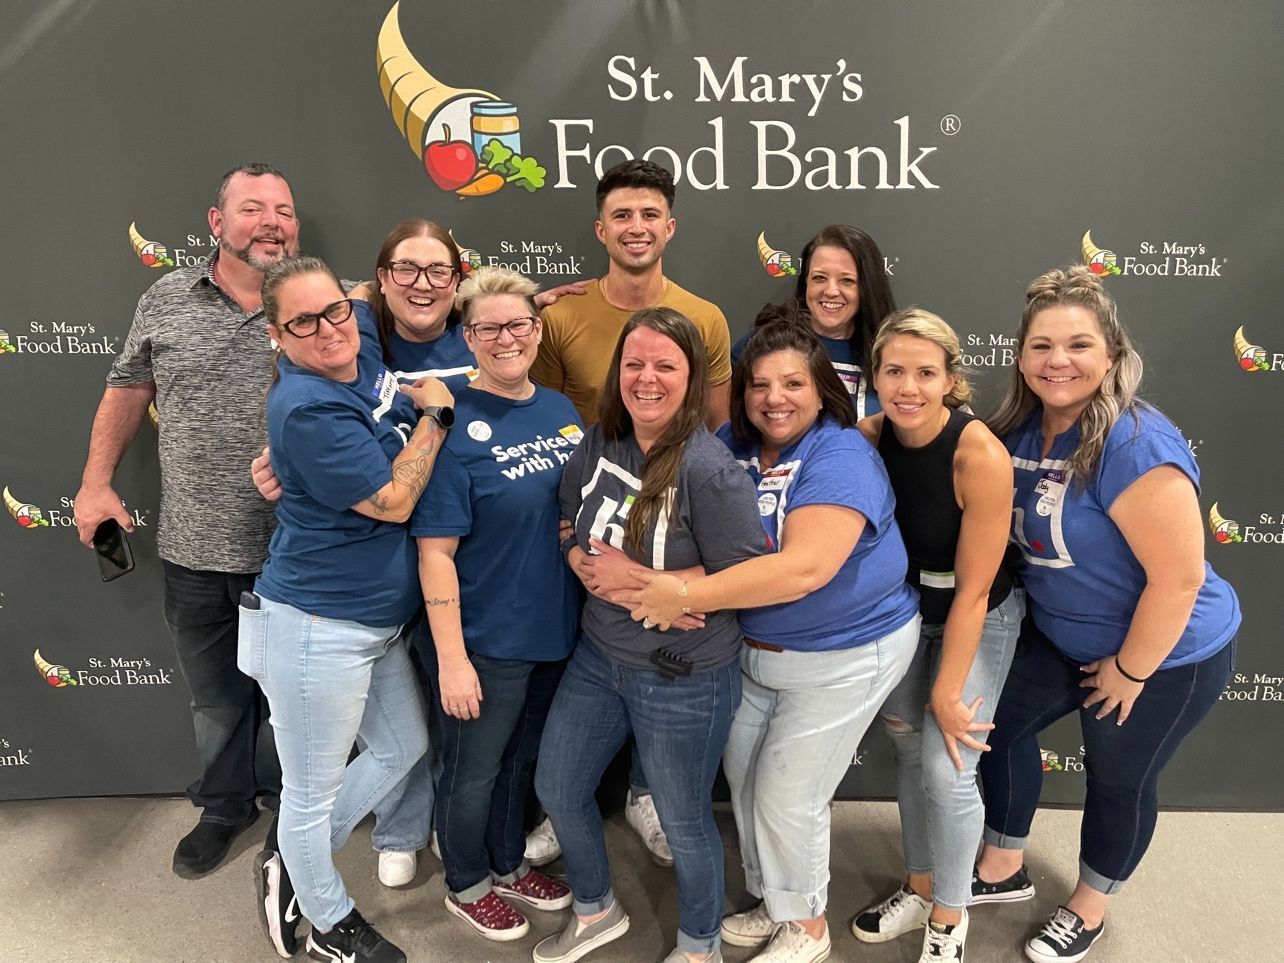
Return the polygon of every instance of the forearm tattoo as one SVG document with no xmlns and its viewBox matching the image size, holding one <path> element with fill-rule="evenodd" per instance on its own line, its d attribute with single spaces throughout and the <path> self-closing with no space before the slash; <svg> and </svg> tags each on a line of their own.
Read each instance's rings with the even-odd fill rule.
<svg viewBox="0 0 1284 963">
<path fill-rule="evenodd" d="M 393 465 L 393 481 L 409 489 L 409 499 L 412 504 L 419 499 L 431 475 L 433 457 L 446 431 L 439 428 L 426 428 L 427 419 L 421 419 L 406 448 Z M 390 499 L 376 492 L 367 499 L 376 515 L 380 517 L 395 510 Z M 407 451 L 412 455 L 406 460 Z"/>
</svg>

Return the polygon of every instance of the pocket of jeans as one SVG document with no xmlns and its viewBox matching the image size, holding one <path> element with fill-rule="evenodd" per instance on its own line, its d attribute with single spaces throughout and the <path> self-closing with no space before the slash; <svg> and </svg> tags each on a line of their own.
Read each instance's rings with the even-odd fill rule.
<svg viewBox="0 0 1284 963">
<path fill-rule="evenodd" d="M 268 612 L 263 610 L 252 610 L 238 605 L 239 612 L 237 666 L 242 673 L 257 681 L 263 681 L 266 674 L 266 656 Z"/>
</svg>

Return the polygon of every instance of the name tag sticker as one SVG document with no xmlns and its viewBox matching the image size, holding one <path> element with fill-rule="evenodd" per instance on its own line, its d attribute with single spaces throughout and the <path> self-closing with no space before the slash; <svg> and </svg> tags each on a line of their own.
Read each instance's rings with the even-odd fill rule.
<svg viewBox="0 0 1284 963">
<path fill-rule="evenodd" d="M 1041 496 L 1036 505 L 1037 514 L 1045 517 L 1051 515 L 1063 497 L 1066 486 L 1066 472 L 1050 470 L 1044 472 L 1035 485 L 1035 492 Z"/>
</svg>

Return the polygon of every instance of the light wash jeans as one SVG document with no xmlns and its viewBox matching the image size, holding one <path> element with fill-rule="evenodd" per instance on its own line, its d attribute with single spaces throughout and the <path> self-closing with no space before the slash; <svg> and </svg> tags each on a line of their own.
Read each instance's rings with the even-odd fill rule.
<svg viewBox="0 0 1284 963">
<path fill-rule="evenodd" d="M 829 877 L 830 835 L 829 804 L 880 706 L 904 675 L 916 650 L 920 619 L 918 615 L 881 639 L 853 648 L 825 652 L 767 651 L 746 646 L 741 657 L 743 700 L 733 720 L 723 760 L 737 824 L 747 890 L 765 901 L 769 916 L 778 922 L 819 917 L 826 909 Z"/>
<path fill-rule="evenodd" d="M 268 699 L 282 770 L 282 790 L 278 829 L 279 848 L 303 913 L 320 932 L 327 932 L 354 908 L 333 862 L 332 853 L 344 844 L 355 826 L 426 752 L 427 738 L 422 697 L 397 626 L 371 627 L 354 622 L 312 616 L 288 605 L 263 599 L 259 610 L 240 609 L 238 667 L 258 683 Z M 366 749 L 348 765 L 349 753 L 359 734 Z"/>
<path fill-rule="evenodd" d="M 906 676 L 884 703 L 880 714 L 890 735 L 897 759 L 897 788 L 905 863 L 909 873 L 932 874 L 934 902 L 945 908 L 962 909 L 970 900 L 972 871 L 983 826 L 983 805 L 976 781 L 976 770 L 981 751 L 957 745 L 965 769 L 958 770 L 948 753 L 935 717 L 925 709 L 940 665 L 944 624 L 922 625 L 917 650 Z M 970 706 L 978 696 L 983 700 L 974 718 L 976 722 L 991 722 L 1011 664 L 1024 610 L 1024 591 L 1014 589 L 1006 600 L 986 615 L 979 645 L 963 689 L 962 702 Z M 987 733 L 974 734 L 984 743 Z"/>
</svg>

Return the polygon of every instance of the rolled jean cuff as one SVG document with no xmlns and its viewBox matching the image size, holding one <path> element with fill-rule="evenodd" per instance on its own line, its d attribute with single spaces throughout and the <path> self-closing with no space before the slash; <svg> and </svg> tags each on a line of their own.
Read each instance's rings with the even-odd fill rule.
<svg viewBox="0 0 1284 963">
<path fill-rule="evenodd" d="M 720 947 L 720 932 L 705 938 L 694 937 L 679 928 L 677 933 L 676 944 L 678 950 L 683 952 L 697 954 L 712 954 Z"/>
<path fill-rule="evenodd" d="M 578 916 L 593 916 L 607 911 L 616 902 L 612 888 L 608 887 L 604 895 L 600 899 L 586 901 L 575 897 L 572 904 L 573 912 Z"/>
<path fill-rule="evenodd" d="M 1119 893 L 1126 884 L 1126 880 L 1119 880 L 1104 876 L 1090 868 L 1081 857 L 1079 864 L 1079 880 L 1092 889 L 1104 895 L 1113 895 Z"/>
<path fill-rule="evenodd" d="M 816 892 L 806 893 L 764 888 L 764 901 L 771 919 L 778 922 L 816 918 L 824 914 L 827 903 L 827 886 Z"/>
<path fill-rule="evenodd" d="M 425 848 L 427 840 L 417 845 L 411 844 L 398 844 L 378 846 L 372 845 L 372 849 L 376 852 L 381 853 L 417 853 Z"/>
<path fill-rule="evenodd" d="M 530 872 L 531 867 L 527 860 L 523 858 L 520 864 L 513 872 L 504 874 L 499 874 L 492 872 L 491 877 L 494 882 L 509 885 L 518 881 Z"/>
<path fill-rule="evenodd" d="M 1004 849 L 1023 850 L 1027 847 L 1029 836 L 1018 836 L 1006 835 L 998 832 L 986 825 L 983 832 L 983 842 L 989 845 Z"/>
<path fill-rule="evenodd" d="M 450 893 L 458 903 L 467 904 L 475 902 L 483 898 L 493 889 L 492 878 L 488 874 L 478 882 L 460 891 Z"/>
</svg>

